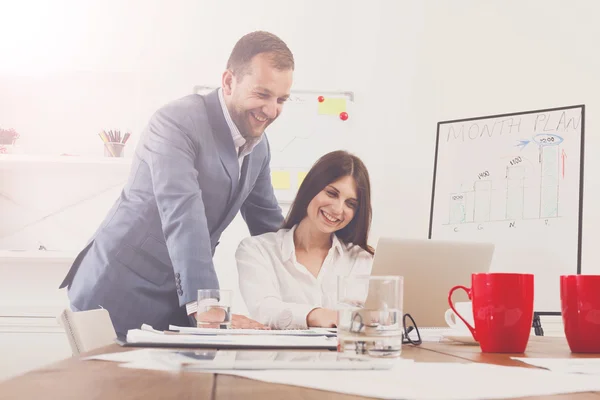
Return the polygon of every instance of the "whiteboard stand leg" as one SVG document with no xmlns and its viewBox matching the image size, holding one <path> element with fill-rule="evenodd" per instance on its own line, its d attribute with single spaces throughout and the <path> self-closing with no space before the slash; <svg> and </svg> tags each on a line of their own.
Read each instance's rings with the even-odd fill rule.
<svg viewBox="0 0 600 400">
<path fill-rule="evenodd" d="M 534 331 L 536 336 L 544 336 L 544 334 L 540 318 L 539 314 L 534 312 L 533 325 Z"/>
</svg>

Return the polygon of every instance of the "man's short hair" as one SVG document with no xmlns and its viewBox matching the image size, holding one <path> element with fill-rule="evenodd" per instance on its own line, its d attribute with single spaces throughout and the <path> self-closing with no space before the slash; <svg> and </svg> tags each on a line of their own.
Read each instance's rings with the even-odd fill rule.
<svg viewBox="0 0 600 400">
<path fill-rule="evenodd" d="M 263 31 L 256 31 L 247 34 L 240 38 L 234 47 L 227 63 L 227 69 L 231 70 L 235 76 L 241 77 L 249 72 L 250 63 L 254 56 L 263 53 L 268 53 L 273 67 L 279 70 L 294 70 L 294 58 L 292 53 L 286 44 L 278 37 L 271 33 Z"/>
</svg>

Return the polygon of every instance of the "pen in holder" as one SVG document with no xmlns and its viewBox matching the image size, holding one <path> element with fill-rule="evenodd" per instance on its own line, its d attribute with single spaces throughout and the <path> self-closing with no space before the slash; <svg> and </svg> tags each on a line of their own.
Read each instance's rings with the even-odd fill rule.
<svg viewBox="0 0 600 400">
<path fill-rule="evenodd" d="M 4 154 L 13 153 L 16 142 L 20 135 L 13 129 L 4 129 L 0 128 L 0 154 Z"/>
<path fill-rule="evenodd" d="M 114 142 L 107 142 L 105 143 L 104 144 L 104 156 L 107 157 L 124 157 L 124 148 L 125 144 L 124 143 Z"/>
<path fill-rule="evenodd" d="M 98 134 L 104 143 L 104 157 L 117 157 L 121 158 L 124 157 L 124 149 L 125 145 L 131 134 L 130 132 L 125 133 L 122 137 L 120 130 L 111 130 L 107 131 L 103 131 Z"/>
</svg>

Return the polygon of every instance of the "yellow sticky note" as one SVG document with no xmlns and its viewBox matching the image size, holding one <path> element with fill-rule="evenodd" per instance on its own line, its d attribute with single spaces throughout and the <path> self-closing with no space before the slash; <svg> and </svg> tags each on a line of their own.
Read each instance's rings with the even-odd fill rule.
<svg viewBox="0 0 600 400">
<path fill-rule="evenodd" d="M 290 176 L 289 172 L 285 171 L 272 171 L 271 174 L 272 184 L 275 190 L 276 189 L 284 190 L 286 189 L 290 189 L 291 185 L 290 180 Z"/>
<path fill-rule="evenodd" d="M 297 187 L 299 188 L 301 185 L 307 174 L 307 172 L 299 172 L 297 175 Z"/>
<path fill-rule="evenodd" d="M 338 115 L 342 112 L 346 112 L 346 98 L 325 98 L 323 102 L 318 102 L 318 115 Z"/>
</svg>

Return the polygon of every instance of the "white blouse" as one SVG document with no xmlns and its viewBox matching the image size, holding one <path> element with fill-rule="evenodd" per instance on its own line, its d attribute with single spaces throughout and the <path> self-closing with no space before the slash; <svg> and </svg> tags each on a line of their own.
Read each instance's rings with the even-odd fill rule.
<svg viewBox="0 0 600 400">
<path fill-rule="evenodd" d="M 358 246 L 344 245 L 334 234 L 331 247 L 316 278 L 302 265 L 297 261 L 293 237 L 296 226 L 291 229 L 282 229 L 276 232 L 246 238 L 240 244 L 236 252 L 236 256 L 241 294 L 246 304 L 252 319 L 276 329 L 307 329 L 306 317 L 314 308 L 336 308 L 337 275 L 370 275 L 373 256 Z"/>
</svg>

